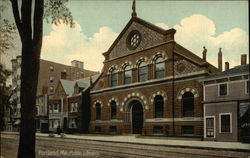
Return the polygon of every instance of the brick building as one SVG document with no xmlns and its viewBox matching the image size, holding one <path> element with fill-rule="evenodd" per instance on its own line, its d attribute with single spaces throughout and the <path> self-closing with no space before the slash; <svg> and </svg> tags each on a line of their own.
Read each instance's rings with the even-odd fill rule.
<svg viewBox="0 0 250 158">
<path fill-rule="evenodd" d="M 62 64 L 53 62 L 51 61 L 40 59 L 40 69 L 38 78 L 37 95 L 37 115 L 38 119 L 37 125 L 37 129 L 41 129 L 42 123 L 47 124 L 47 103 L 49 96 L 51 96 L 55 93 L 55 89 L 60 79 L 71 80 L 75 80 L 90 76 L 97 74 L 98 74 L 98 72 L 87 70 L 83 68 L 83 62 L 75 60 L 71 61 L 72 66 Z M 15 120 L 14 124 L 19 124 L 20 122 L 20 115 L 21 117 L 20 110 L 21 106 L 20 103 L 21 77 L 20 79 L 21 73 L 21 56 L 17 56 L 16 59 L 11 59 L 12 65 L 12 81 L 14 92 L 13 97 L 12 95 L 12 100 L 15 104 L 13 107 L 14 115 L 12 116 Z"/>
<path fill-rule="evenodd" d="M 91 85 L 93 81 L 94 83 L 99 75 L 95 75 L 81 79 L 72 81 L 70 80 L 66 80 L 60 79 L 58 84 L 55 90 L 55 94 L 49 98 L 47 110 L 48 108 L 49 126 L 49 131 L 56 131 L 59 126 L 66 132 L 69 133 L 80 132 L 82 122 L 81 119 L 82 110 L 81 106 L 84 101 L 82 95 L 82 91 L 89 88 Z"/>
<path fill-rule="evenodd" d="M 156 26 L 137 17 L 134 8 L 133 10 L 132 17 L 128 23 L 108 50 L 109 51 L 103 53 L 105 59 L 103 68 L 100 77 L 91 90 L 90 94 L 91 104 L 91 118 L 89 128 L 89 133 L 115 133 L 156 134 L 172 136 L 178 136 L 182 135 L 191 136 L 203 136 L 203 107 L 201 102 L 203 97 L 203 90 L 202 86 L 197 80 L 201 79 L 219 70 L 206 61 L 206 51 L 203 52 L 203 59 L 197 56 L 177 43 L 174 39 L 175 29 L 164 30 Z"/>
<path fill-rule="evenodd" d="M 221 141 L 237 141 L 250 142 L 250 124 L 249 85 L 249 64 L 246 64 L 246 55 L 242 55 L 242 65 L 229 69 L 229 63 L 226 62 L 225 71 L 211 76 L 202 80 L 204 87 L 204 140 Z"/>
</svg>

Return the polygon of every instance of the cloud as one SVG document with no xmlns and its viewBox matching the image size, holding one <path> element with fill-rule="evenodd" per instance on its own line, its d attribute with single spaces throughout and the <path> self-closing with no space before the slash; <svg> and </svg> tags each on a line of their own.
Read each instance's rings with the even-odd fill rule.
<svg viewBox="0 0 250 158">
<path fill-rule="evenodd" d="M 156 23 L 155 25 L 161 28 L 166 30 L 169 29 L 169 26 L 165 25 L 167 24 L 161 23 Z"/>
<path fill-rule="evenodd" d="M 43 37 L 43 44 L 41 58 L 65 64 L 69 64 L 73 60 L 77 60 L 84 61 L 84 68 L 92 70 L 100 71 L 103 65 L 104 58 L 102 54 L 104 52 L 108 49 L 117 36 L 118 34 L 112 31 L 112 29 L 108 27 L 101 27 L 98 32 L 94 34 L 90 37 L 87 37 L 84 33 L 84 31 L 79 24 L 75 22 L 76 24 L 74 28 L 70 28 L 62 24 L 55 26 L 54 24 L 52 27 L 53 31 L 48 35 Z"/>
<path fill-rule="evenodd" d="M 178 24 L 173 27 L 177 30 L 175 40 L 186 48 L 197 54 L 199 56 L 201 56 L 204 45 L 208 49 L 207 56 L 209 62 L 216 66 L 217 66 L 217 55 L 219 48 L 222 48 L 223 58 L 224 62 L 229 61 L 231 68 L 240 64 L 240 54 L 249 54 L 249 49 L 248 45 L 249 41 L 247 32 L 239 28 L 234 28 L 230 30 L 224 32 L 216 36 L 216 26 L 212 20 L 203 15 L 196 14 L 189 17 L 182 19 L 179 24 Z"/>
</svg>

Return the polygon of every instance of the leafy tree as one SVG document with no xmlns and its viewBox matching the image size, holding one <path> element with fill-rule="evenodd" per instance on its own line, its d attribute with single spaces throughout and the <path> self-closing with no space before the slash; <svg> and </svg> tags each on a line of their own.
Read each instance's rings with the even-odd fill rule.
<svg viewBox="0 0 250 158">
<path fill-rule="evenodd" d="M 8 104 L 10 94 L 8 93 L 8 89 L 6 88 L 5 83 L 7 79 L 11 73 L 9 70 L 5 69 L 3 65 L 0 62 L 0 131 L 2 131 L 4 127 L 4 115 L 5 111 L 4 113 L 5 105 L 7 108 L 7 102 Z"/>
<path fill-rule="evenodd" d="M 43 19 L 47 19 L 45 20 L 52 23 L 57 24 L 61 22 L 74 26 L 72 15 L 65 5 L 68 0 L 9 0 L 11 5 L 16 27 L 20 36 L 22 47 L 21 54 L 22 58 L 21 69 L 21 94 L 20 98 L 21 106 L 21 124 L 19 141 L 18 158 L 35 158 L 35 134 L 36 128 L 35 124 L 36 108 L 36 95 L 38 79 L 39 66 L 42 43 L 43 33 Z M 0 39 L 2 43 L 0 48 L 3 52 L 12 45 L 9 43 L 4 43 L 4 40 Z M 4 38 L 11 40 L 10 34 L 7 33 Z M 3 23 L 8 24 L 8 20 Z M 6 30 L 0 32 L 6 33 Z"/>
<path fill-rule="evenodd" d="M 13 42 L 12 44 L 13 37 L 14 32 L 15 34 L 15 26 L 8 21 L 10 20 L 8 20 L 3 17 L 2 18 L 2 14 L 0 14 L 0 63 L 1 61 L 1 55 L 5 53 L 5 51 L 11 48 L 12 46 L 13 48 Z M 5 5 L 2 4 L 1 6 L 0 4 L 0 13 L 4 11 L 6 8 L 5 9 Z M 1 68 L 3 68 L 2 66 Z"/>
</svg>

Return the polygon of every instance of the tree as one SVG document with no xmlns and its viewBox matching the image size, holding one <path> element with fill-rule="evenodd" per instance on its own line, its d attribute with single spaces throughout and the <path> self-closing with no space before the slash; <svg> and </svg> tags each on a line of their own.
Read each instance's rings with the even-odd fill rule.
<svg viewBox="0 0 250 158">
<path fill-rule="evenodd" d="M 7 107 L 8 102 L 10 98 L 11 94 L 9 94 L 9 90 L 6 86 L 5 83 L 8 77 L 11 73 L 9 70 L 5 69 L 3 65 L 0 62 L 0 130 L 1 132 L 4 128 L 4 123 L 5 123 L 4 119 L 4 115 L 5 111 L 4 112 L 5 107 Z"/>
<path fill-rule="evenodd" d="M 21 5 L 19 5 L 20 0 L 10 0 L 13 14 L 18 32 L 20 36 L 22 47 L 21 54 L 22 58 L 21 69 L 21 94 L 20 98 L 21 106 L 21 124 L 19 140 L 18 158 L 35 158 L 35 134 L 36 128 L 35 124 L 36 106 L 36 95 L 38 79 L 39 66 L 42 43 L 43 35 L 43 17 L 49 22 L 57 24 L 61 22 L 68 24 L 73 27 L 73 19 L 70 11 L 66 8 L 65 3 L 69 0 L 21 0 Z"/>
</svg>

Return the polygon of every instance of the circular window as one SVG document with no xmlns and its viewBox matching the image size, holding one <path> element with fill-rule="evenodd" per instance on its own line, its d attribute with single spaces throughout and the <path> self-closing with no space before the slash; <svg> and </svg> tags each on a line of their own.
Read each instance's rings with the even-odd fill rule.
<svg viewBox="0 0 250 158">
<path fill-rule="evenodd" d="M 182 73 L 185 69 L 185 65 L 183 63 L 179 63 L 177 66 L 177 72 Z"/>
<path fill-rule="evenodd" d="M 128 36 L 127 39 L 127 45 L 130 50 L 136 49 L 140 43 L 141 39 L 141 35 L 138 31 L 134 30 L 135 31 L 131 31 Z"/>
</svg>

